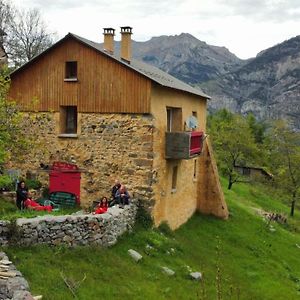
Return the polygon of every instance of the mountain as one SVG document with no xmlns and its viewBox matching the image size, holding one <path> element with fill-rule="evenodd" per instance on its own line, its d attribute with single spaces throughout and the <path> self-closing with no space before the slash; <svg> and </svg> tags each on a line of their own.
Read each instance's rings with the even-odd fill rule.
<svg viewBox="0 0 300 300">
<path fill-rule="evenodd" d="M 300 35 L 262 51 L 254 58 L 246 60 L 241 60 L 224 47 L 213 46 L 201 41 L 186 32 L 179 35 L 154 37 L 145 42 L 132 42 L 133 57 L 155 66 L 165 71 L 181 80 L 194 86 L 198 86 L 205 92 L 212 97 L 208 105 L 209 110 L 213 111 L 222 108 L 226 108 L 234 112 L 245 114 L 252 112 L 259 119 L 273 119 L 284 118 L 290 120 L 294 128 L 300 129 Z M 120 44 L 119 41 L 116 45 L 116 51 L 119 52 Z"/>
<path fill-rule="evenodd" d="M 244 61 L 240 59 L 230 52 L 227 48 L 223 47 L 213 46 L 199 40 L 193 36 L 187 33 L 181 33 L 183 34 L 172 36 L 164 36 L 154 37 L 145 42 L 132 42 L 132 50 L 134 58 L 155 66 L 183 81 L 190 84 L 196 84 L 219 77 L 221 75 L 235 70 L 243 65 Z M 116 42 L 116 51 L 119 52 L 120 43 Z"/>
<path fill-rule="evenodd" d="M 199 84 L 201 88 L 212 97 L 209 105 L 211 110 L 215 110 L 225 107 L 232 111 L 244 114 L 251 112 L 260 119 L 274 119 L 281 118 L 288 119 L 295 129 L 300 129 L 300 35 L 290 39 L 261 52 L 253 59 L 252 59 L 235 71 L 225 74 L 214 80 Z"/>
</svg>

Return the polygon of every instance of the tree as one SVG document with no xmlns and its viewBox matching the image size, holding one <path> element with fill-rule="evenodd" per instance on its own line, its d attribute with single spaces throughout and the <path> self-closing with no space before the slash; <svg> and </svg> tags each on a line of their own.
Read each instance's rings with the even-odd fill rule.
<svg viewBox="0 0 300 300">
<path fill-rule="evenodd" d="M 7 69 L 1 69 L 0 72 L 0 173 L 3 173 L 4 163 L 9 160 L 12 156 L 17 157 L 21 156 L 28 147 L 28 143 L 23 131 L 22 116 L 17 107 L 15 103 L 7 99 L 7 94 L 9 87 L 10 82 Z"/>
<path fill-rule="evenodd" d="M 235 183 L 243 181 L 239 173 L 235 172 L 235 166 L 240 165 L 250 165 L 255 162 L 259 152 L 252 133 L 246 119 L 239 115 L 233 114 L 224 109 L 218 112 L 214 115 L 209 117 L 208 128 L 209 126 L 209 132 L 212 137 L 213 146 L 216 152 L 216 154 L 221 171 L 228 177 L 228 189 L 231 189 L 232 185 Z"/>
<path fill-rule="evenodd" d="M 6 2 L 2 0 L 0 0 L 0 29 L 2 29 L 5 33 L 8 29 L 8 27 L 12 20 L 14 15 L 13 12 L 11 5 Z"/>
<path fill-rule="evenodd" d="M 249 113 L 246 118 L 248 124 L 257 144 L 263 144 L 266 133 L 268 126 L 266 122 L 264 121 L 258 121 L 253 114 L 254 113 Z"/>
<path fill-rule="evenodd" d="M 3 0 L 0 0 L 0 27 L 6 34 L 4 41 L 4 46 L 10 62 L 14 67 L 18 67 L 31 59 L 52 45 L 53 41 L 53 34 L 47 32 L 47 27 L 43 21 L 40 13 L 38 9 L 20 10 L 16 9 Z"/>
<path fill-rule="evenodd" d="M 267 139 L 268 148 L 269 152 L 270 164 L 277 186 L 279 187 L 291 196 L 291 206 L 290 215 L 293 216 L 295 208 L 296 201 L 299 195 L 300 187 L 300 134 L 299 132 L 294 132 L 289 128 L 287 123 L 283 121 L 277 121 L 269 132 Z"/>
</svg>

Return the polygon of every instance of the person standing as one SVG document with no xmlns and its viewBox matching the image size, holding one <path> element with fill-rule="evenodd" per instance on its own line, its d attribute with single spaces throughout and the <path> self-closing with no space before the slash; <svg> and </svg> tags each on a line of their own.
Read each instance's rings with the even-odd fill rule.
<svg viewBox="0 0 300 300">
<path fill-rule="evenodd" d="M 16 193 L 16 204 L 18 208 L 20 210 L 24 208 L 24 203 L 28 197 L 28 188 L 26 186 L 24 181 L 20 181 L 22 182 L 19 182 Z"/>
</svg>

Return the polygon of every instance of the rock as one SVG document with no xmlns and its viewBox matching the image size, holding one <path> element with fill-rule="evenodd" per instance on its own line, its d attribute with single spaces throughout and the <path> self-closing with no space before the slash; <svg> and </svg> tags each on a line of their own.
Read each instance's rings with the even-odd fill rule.
<svg viewBox="0 0 300 300">
<path fill-rule="evenodd" d="M 269 231 L 272 232 L 276 232 L 276 230 L 272 225 L 269 227 Z"/>
<path fill-rule="evenodd" d="M 166 267 L 161 267 L 162 271 L 169 276 L 174 276 L 175 274 L 176 273 L 172 270 Z"/>
<path fill-rule="evenodd" d="M 1 260 L 0 263 L 4 265 L 8 265 L 12 264 L 12 262 L 8 260 Z"/>
<path fill-rule="evenodd" d="M 34 300 L 34 299 L 31 294 L 27 291 L 22 290 L 20 291 L 16 291 L 14 292 L 12 300 Z"/>
<path fill-rule="evenodd" d="M 142 259 L 142 255 L 140 254 L 136 251 L 132 249 L 129 249 L 128 252 L 131 257 L 137 262 L 141 260 Z"/>
<path fill-rule="evenodd" d="M 147 244 L 145 248 L 149 250 L 153 250 L 154 249 L 151 245 Z"/>
<path fill-rule="evenodd" d="M 190 275 L 191 279 L 199 281 L 202 279 L 202 273 L 198 272 L 194 272 L 190 273 Z"/>
</svg>

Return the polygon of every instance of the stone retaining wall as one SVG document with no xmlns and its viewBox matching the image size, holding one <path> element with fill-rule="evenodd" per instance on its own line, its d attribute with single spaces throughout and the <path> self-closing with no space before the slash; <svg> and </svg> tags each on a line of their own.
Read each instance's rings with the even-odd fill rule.
<svg viewBox="0 0 300 300">
<path fill-rule="evenodd" d="M 0 246 L 6 245 L 11 241 L 21 245 L 31 245 L 38 244 L 59 245 L 64 244 L 69 246 L 86 245 L 95 244 L 93 245 L 110 246 L 117 242 L 117 238 L 125 232 L 132 229 L 135 221 L 135 217 L 137 209 L 137 201 L 133 200 L 131 204 L 122 209 L 116 206 L 109 208 L 107 213 L 99 215 L 85 214 L 78 214 L 59 216 L 53 216 L 49 215 L 32 218 L 23 218 L 17 219 L 16 223 L 11 223 L 8 221 L 0 221 Z"/>
<path fill-rule="evenodd" d="M 22 275 L 10 261 L 4 252 L 0 252 L 0 264 L 5 263 L 6 269 L 5 267 L 5 272 L 1 271 L 5 274 L 14 274 L 10 276 L 12 277 L 7 276 L 3 276 L 0 280 L 0 299 L 11 300 L 24 300 L 22 299 L 30 300 L 34 299 L 29 291 L 29 286 L 27 282 Z"/>
</svg>

